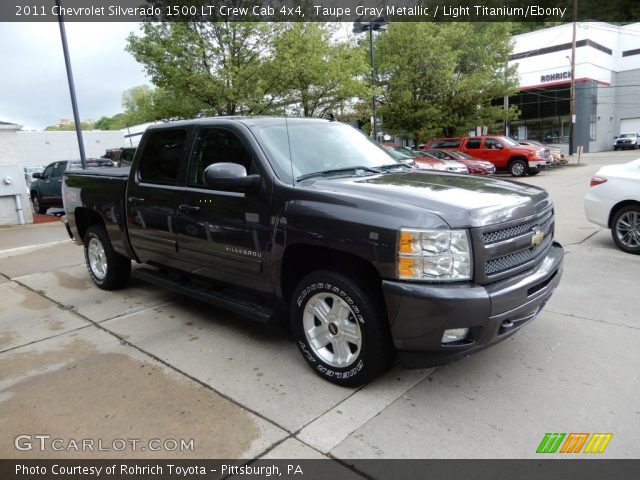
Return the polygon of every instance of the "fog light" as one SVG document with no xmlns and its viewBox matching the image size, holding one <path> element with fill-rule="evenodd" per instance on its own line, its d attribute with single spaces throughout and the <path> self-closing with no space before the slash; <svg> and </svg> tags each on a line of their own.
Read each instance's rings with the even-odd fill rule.
<svg viewBox="0 0 640 480">
<path fill-rule="evenodd" d="M 469 328 L 457 328 L 455 329 L 450 329 L 445 331 L 442 338 L 442 344 L 454 343 L 465 339 L 469 332 Z"/>
</svg>

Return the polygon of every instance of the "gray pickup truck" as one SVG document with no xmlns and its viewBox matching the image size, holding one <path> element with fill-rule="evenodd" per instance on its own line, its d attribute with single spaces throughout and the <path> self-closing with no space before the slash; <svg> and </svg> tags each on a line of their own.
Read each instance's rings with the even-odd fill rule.
<svg viewBox="0 0 640 480">
<path fill-rule="evenodd" d="M 436 365 L 476 352 L 510 336 L 538 314 L 560 281 L 564 249 L 554 241 L 554 208 L 545 190 L 513 182 L 452 173 L 420 170 L 393 159 L 384 149 L 353 128 L 337 122 L 316 119 L 218 118 L 170 123 L 147 128 L 130 168 L 65 172 L 63 188 L 68 234 L 84 248 L 89 274 L 98 287 L 108 289 L 124 288 L 131 274 L 131 260 L 145 265 L 132 271 L 139 278 L 260 321 L 286 318 L 303 358 L 323 378 L 343 386 L 360 385 L 383 373 L 397 357 L 410 367 Z"/>
</svg>

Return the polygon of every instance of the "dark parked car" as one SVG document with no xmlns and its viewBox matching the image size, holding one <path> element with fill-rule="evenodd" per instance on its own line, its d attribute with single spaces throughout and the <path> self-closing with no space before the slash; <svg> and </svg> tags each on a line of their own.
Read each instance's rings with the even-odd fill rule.
<svg viewBox="0 0 640 480">
<path fill-rule="evenodd" d="M 61 190 L 63 174 L 65 170 L 81 169 L 81 164 L 80 160 L 65 160 L 51 163 L 46 167 L 42 173 L 37 172 L 32 174 L 34 180 L 29 187 L 33 208 L 36 213 L 45 214 L 48 208 L 56 207 L 63 208 L 63 203 Z M 91 158 L 86 160 L 86 165 L 88 168 L 103 167 L 114 167 L 112 160 L 102 158 L 98 159 Z"/>
<path fill-rule="evenodd" d="M 131 260 L 147 265 L 132 272 L 138 278 L 263 322 L 287 320 L 303 358 L 320 377 L 343 386 L 362 385 L 384 372 L 398 355 L 407 366 L 437 365 L 479 351 L 509 337 L 537 316 L 560 281 L 564 249 L 554 241 L 554 213 L 552 200 L 542 188 L 489 178 L 418 169 L 393 159 L 382 147 L 357 130 L 339 122 L 314 119 L 249 118 L 235 117 L 194 120 L 151 126 L 145 132 L 130 168 L 69 171 L 64 176 L 65 221 L 70 235 L 84 250 L 89 276 L 100 289 L 124 288 L 132 273 Z"/>
</svg>

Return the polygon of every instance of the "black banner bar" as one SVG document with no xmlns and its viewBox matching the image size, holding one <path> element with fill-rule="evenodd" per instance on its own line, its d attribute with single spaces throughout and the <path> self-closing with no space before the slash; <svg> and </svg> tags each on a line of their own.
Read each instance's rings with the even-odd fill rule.
<svg viewBox="0 0 640 480">
<path fill-rule="evenodd" d="M 230 477 L 237 478 L 293 480 L 327 479 L 348 480 L 359 478 L 381 480 L 465 479 L 482 480 L 519 479 L 570 480 L 635 480 L 640 477 L 640 460 L 572 459 L 532 460 L 303 460 L 70 460 L 50 460 L 0 460 L 0 478 L 4 480 L 42 480 L 46 479 L 69 480 L 93 479 L 116 480 L 156 480 L 195 479 L 218 480 Z"/>
<path fill-rule="evenodd" d="M 52 0 L 4 0 L 0 4 L 0 22 L 38 22 L 55 21 L 61 8 L 67 22 L 80 21 L 84 22 L 197 21 L 221 21 L 352 22 L 358 19 L 373 19 L 382 17 L 395 22 L 412 21 L 430 21 L 447 22 L 451 21 L 478 22 L 512 21 L 523 22 L 570 22 L 573 18 L 573 0 L 297 0 L 63 0 L 60 7 Z M 577 15 L 579 21 L 591 20 L 628 23 L 640 21 L 640 10 L 637 5 L 637 0 L 580 0 Z"/>
</svg>

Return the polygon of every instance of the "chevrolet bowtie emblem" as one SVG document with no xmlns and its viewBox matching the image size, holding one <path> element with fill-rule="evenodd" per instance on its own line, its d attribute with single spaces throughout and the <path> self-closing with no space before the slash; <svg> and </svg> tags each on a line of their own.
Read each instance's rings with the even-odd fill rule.
<svg viewBox="0 0 640 480">
<path fill-rule="evenodd" d="M 544 238 L 544 233 L 540 230 L 535 230 L 532 238 L 531 241 L 532 246 L 537 246 L 541 244 Z"/>
</svg>

